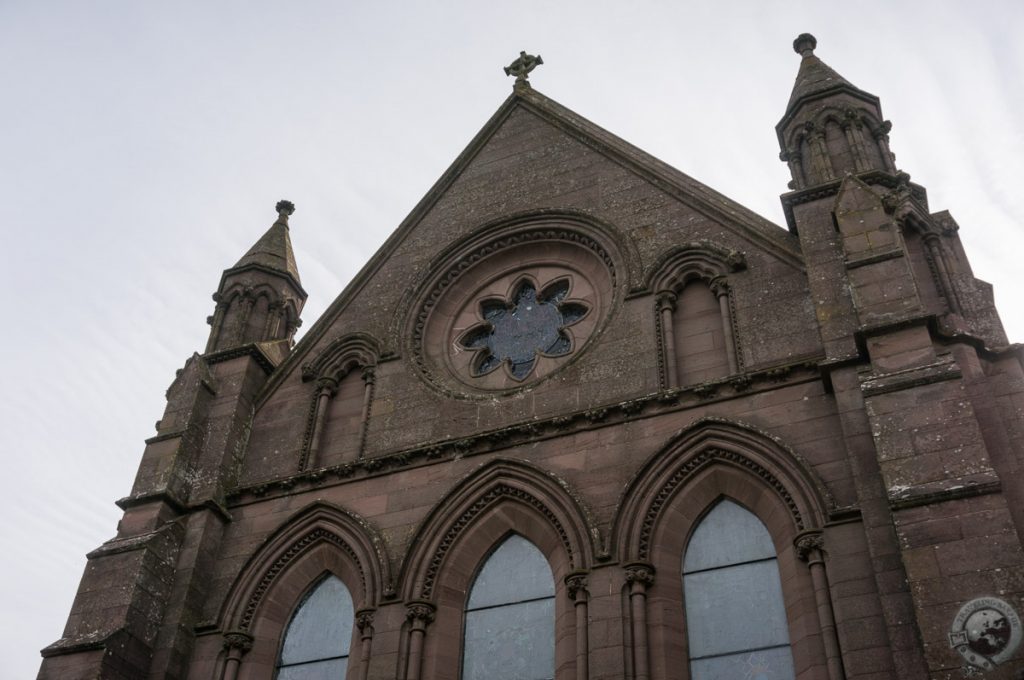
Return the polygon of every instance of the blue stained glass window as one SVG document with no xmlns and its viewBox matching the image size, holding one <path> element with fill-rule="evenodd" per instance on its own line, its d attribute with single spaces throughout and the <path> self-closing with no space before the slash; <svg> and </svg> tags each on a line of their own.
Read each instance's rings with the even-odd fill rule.
<svg viewBox="0 0 1024 680">
<path fill-rule="evenodd" d="M 462 680 L 551 680 L 554 676 L 554 583 L 552 573 L 545 557 L 532 543 L 518 535 L 512 535 L 495 550 L 483 565 L 472 586 L 465 613 Z"/>
<path fill-rule="evenodd" d="M 722 500 L 708 513 L 695 530 L 686 551 L 683 572 L 684 592 L 691 676 L 692 680 L 725 680 L 735 678 L 755 680 L 792 680 L 795 676 L 775 549 L 768 531 L 756 516 L 732 501 Z"/>
<path fill-rule="evenodd" d="M 339 579 L 333 576 L 328 576 L 312 589 L 296 610 L 286 630 L 278 664 L 277 680 L 338 680 L 345 678 L 354 623 L 354 607 L 349 591 Z"/>
</svg>

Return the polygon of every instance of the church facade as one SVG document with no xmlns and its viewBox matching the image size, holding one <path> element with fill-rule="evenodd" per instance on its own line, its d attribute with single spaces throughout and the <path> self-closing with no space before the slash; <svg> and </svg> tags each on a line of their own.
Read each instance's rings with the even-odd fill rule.
<svg viewBox="0 0 1024 680">
<path fill-rule="evenodd" d="M 852 85 L 814 55 L 815 39 L 804 33 L 793 44 L 801 59 L 794 90 L 776 131 L 793 180 L 782 197 L 787 225 L 773 224 L 538 93 L 526 78 L 541 59 L 524 53 L 506 70 L 517 78 L 513 93 L 371 260 L 297 344 L 293 341 L 305 299 L 287 225 L 295 207 L 282 200 L 274 224 L 220 281 L 206 350 L 189 358 L 167 391 L 167 407 L 147 445 L 115 537 L 91 552 L 62 638 L 44 649 L 40 679 L 96 678 L 433 680 L 904 679 L 1024 676 L 1021 613 L 1024 609 L 1024 378 L 1020 348 L 1007 342 L 988 284 L 974 277 L 950 213 L 931 211 L 926 191 L 895 165 L 878 98 Z"/>
</svg>

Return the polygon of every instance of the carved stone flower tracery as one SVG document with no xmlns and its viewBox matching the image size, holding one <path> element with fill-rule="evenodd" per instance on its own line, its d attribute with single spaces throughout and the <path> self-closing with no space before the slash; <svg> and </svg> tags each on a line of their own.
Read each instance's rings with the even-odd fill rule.
<svg viewBox="0 0 1024 680">
<path fill-rule="evenodd" d="M 456 341 L 460 348 L 476 352 L 470 367 L 474 377 L 484 376 L 502 367 L 515 381 L 523 381 L 531 374 L 539 356 L 558 357 L 570 354 L 574 349 L 573 335 L 565 330 L 583 319 L 591 310 L 585 302 L 569 298 L 573 284 L 569 277 L 560 277 L 540 288 L 532 278 L 525 276 L 514 284 L 507 298 L 491 296 L 480 300 L 478 307 L 481 321 L 467 329 Z"/>
</svg>

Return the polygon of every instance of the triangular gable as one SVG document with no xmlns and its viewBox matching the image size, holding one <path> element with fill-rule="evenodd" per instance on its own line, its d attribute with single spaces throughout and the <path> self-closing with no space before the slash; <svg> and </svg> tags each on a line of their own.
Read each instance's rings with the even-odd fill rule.
<svg viewBox="0 0 1024 680">
<path fill-rule="evenodd" d="M 265 386 L 260 401 L 265 399 L 319 341 L 350 302 L 359 295 L 367 283 L 458 179 L 517 108 L 524 109 L 646 181 L 651 186 L 774 255 L 794 268 L 803 269 L 802 255 L 796 237 L 783 228 L 636 147 L 531 88 L 517 91 L 510 95 L 402 222 L 307 332 Z"/>
</svg>

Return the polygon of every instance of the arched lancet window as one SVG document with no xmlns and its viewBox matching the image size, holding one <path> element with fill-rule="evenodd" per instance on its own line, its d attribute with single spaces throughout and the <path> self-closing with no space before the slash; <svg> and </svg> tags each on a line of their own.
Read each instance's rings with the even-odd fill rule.
<svg viewBox="0 0 1024 680">
<path fill-rule="evenodd" d="M 694 532 L 686 551 L 683 569 L 684 594 L 691 675 L 692 680 L 717 680 L 721 678 L 748 678 L 752 680 L 791 680 L 795 677 L 775 548 L 767 529 L 755 515 L 731 501 L 722 500 L 706 515 Z"/>
<path fill-rule="evenodd" d="M 472 586 L 466 608 L 464 622 L 462 680 L 551 680 L 554 676 L 554 642 L 555 588 L 551 569 L 544 555 L 532 543 L 518 535 L 512 535 L 498 546 L 483 565 Z"/>
<path fill-rule="evenodd" d="M 335 576 L 328 576 L 311 590 L 296 610 L 286 630 L 278 663 L 277 680 L 319 680 L 329 678 L 343 679 L 346 673 L 354 619 L 354 610 L 352 598 L 346 586 Z"/>
</svg>

